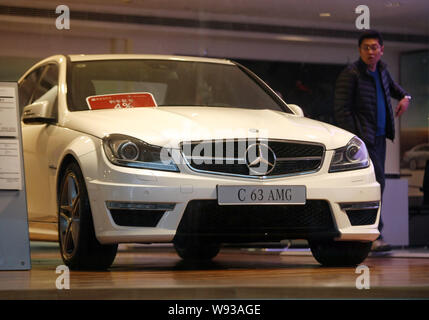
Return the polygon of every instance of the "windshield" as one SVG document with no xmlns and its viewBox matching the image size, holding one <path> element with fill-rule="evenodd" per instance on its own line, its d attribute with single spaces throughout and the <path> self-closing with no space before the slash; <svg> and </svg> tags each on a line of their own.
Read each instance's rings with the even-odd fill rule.
<svg viewBox="0 0 429 320">
<path fill-rule="evenodd" d="M 158 106 L 166 106 L 171 107 L 186 106 L 228 107 L 254 109 L 267 109 L 292 113 L 283 102 L 260 81 L 249 72 L 236 65 L 202 62 L 196 62 L 169 60 L 103 60 L 99 61 L 72 62 L 68 80 L 68 106 L 71 111 L 89 110 L 85 99 L 90 96 L 110 94 L 147 92 L 152 94 Z"/>
</svg>

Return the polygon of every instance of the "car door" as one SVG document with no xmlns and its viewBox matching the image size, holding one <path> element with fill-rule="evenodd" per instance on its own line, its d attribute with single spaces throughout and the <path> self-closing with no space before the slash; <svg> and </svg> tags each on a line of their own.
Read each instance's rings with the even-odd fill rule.
<svg viewBox="0 0 429 320">
<path fill-rule="evenodd" d="M 54 123 L 28 124 L 22 123 L 23 145 L 28 207 L 29 220 L 33 222 L 56 222 L 56 208 L 55 189 L 51 187 L 55 184 L 55 171 L 49 161 L 50 140 L 55 134 L 57 127 Z M 53 99 L 54 103 L 54 114 L 57 113 L 59 66 L 55 63 L 42 66 L 31 73 L 20 83 L 20 100 L 22 108 L 26 105 L 36 102 L 48 99 Z"/>
</svg>

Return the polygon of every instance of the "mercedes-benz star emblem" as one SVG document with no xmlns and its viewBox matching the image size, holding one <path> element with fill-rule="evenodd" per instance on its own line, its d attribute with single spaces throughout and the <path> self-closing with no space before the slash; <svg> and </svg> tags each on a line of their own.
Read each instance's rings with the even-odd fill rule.
<svg viewBox="0 0 429 320">
<path fill-rule="evenodd" d="M 258 175 L 262 176 L 267 175 L 272 172 L 276 164 L 276 157 L 274 151 L 268 146 L 264 144 L 260 143 L 251 144 L 247 149 L 245 153 L 246 164 L 249 169 L 251 174 Z"/>
</svg>

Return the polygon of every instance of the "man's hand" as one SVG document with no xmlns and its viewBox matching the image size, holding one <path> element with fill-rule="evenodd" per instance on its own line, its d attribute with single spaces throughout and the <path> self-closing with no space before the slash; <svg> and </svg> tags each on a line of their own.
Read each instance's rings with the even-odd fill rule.
<svg viewBox="0 0 429 320">
<path fill-rule="evenodd" d="M 408 108 L 410 100 L 406 98 L 401 99 L 403 100 L 400 100 L 395 110 L 395 116 L 398 117 L 400 117 Z"/>
</svg>

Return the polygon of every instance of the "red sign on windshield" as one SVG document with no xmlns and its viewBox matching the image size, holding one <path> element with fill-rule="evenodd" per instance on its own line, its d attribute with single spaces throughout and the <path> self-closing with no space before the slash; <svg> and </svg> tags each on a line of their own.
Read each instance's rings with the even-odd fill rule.
<svg viewBox="0 0 429 320">
<path fill-rule="evenodd" d="M 123 93 L 119 94 L 99 95 L 87 97 L 86 100 L 88 105 L 91 110 L 110 109 L 140 108 L 141 107 L 158 107 L 153 96 L 151 93 Z"/>
</svg>

